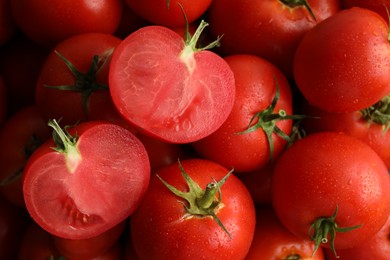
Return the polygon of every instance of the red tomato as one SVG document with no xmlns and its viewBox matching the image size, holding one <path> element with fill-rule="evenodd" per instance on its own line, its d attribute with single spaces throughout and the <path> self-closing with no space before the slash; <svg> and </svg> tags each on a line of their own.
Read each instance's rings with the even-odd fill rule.
<svg viewBox="0 0 390 260">
<path fill-rule="evenodd" d="M 47 122 L 39 111 L 36 106 L 28 106 L 20 110 L 11 116 L 0 130 L 0 163 L 1 167 L 0 176 L 0 191 L 10 202 L 21 207 L 25 207 L 22 188 L 22 176 L 25 165 L 30 156 L 39 146 L 50 138 L 51 134 L 50 128 L 47 126 Z"/>
<path fill-rule="evenodd" d="M 150 174 L 149 160 L 145 149 L 142 144 L 130 131 L 117 125 L 98 121 L 91 121 L 71 127 L 68 133 L 61 129 L 55 120 L 48 122 L 53 128 L 55 138 L 42 145 L 33 153 L 25 167 L 23 189 L 26 206 L 33 219 L 46 230 L 54 235 L 69 239 L 86 239 L 99 235 L 123 221 L 136 209 L 148 186 Z"/>
<path fill-rule="evenodd" d="M 280 1 L 270 0 L 255 1 L 251 0 L 213 0 L 208 13 L 212 35 L 223 35 L 220 49 L 223 53 L 228 55 L 245 53 L 252 54 L 265 58 L 280 68 L 288 78 L 292 78 L 292 67 L 294 54 L 297 47 L 304 34 L 312 28 L 319 22 L 337 13 L 340 9 L 339 1 L 335 0 Z M 313 18 L 305 4 L 307 2 L 316 19 Z"/>
<path fill-rule="evenodd" d="M 226 119 L 233 106 L 235 95 L 234 75 L 225 60 L 213 52 L 202 49 L 194 50 L 199 35 L 195 34 L 191 41 L 184 41 L 182 37 L 174 31 L 162 26 L 146 26 L 136 31 L 123 40 L 115 50 L 112 59 L 109 74 L 110 92 L 115 105 L 124 118 L 147 134 L 168 142 L 179 143 L 189 143 L 200 139 L 214 132 Z M 200 33 L 207 24 L 201 23 L 197 31 Z"/>
<path fill-rule="evenodd" d="M 6 43 L 16 34 L 17 28 L 11 13 L 10 0 L 0 0 L 0 46 L 1 46 L 5 43 Z"/>
<path fill-rule="evenodd" d="M 360 7 L 364 8 L 369 9 L 376 12 L 382 16 L 387 22 L 389 18 L 386 8 L 390 8 L 390 1 L 388 0 L 369 0 L 371 1 L 363 0 L 341 0 L 342 7 L 346 9 L 348 8 L 355 7 Z"/>
<path fill-rule="evenodd" d="M 110 251 L 110 250 L 119 240 L 119 238 L 123 232 L 127 222 L 123 220 L 122 222 L 110 229 L 95 237 L 87 239 L 82 239 L 78 240 L 68 239 L 63 238 L 54 236 L 54 242 L 57 248 L 61 255 L 68 259 L 94 259 L 97 257 L 101 256 Z"/>
<path fill-rule="evenodd" d="M 37 104 L 48 119 L 54 119 L 62 118 L 63 124 L 74 124 L 80 121 L 99 119 L 103 120 L 109 118 L 109 115 L 119 117 L 111 100 L 108 88 L 108 72 L 113 51 L 122 40 L 109 34 L 95 33 L 86 33 L 71 37 L 61 42 L 51 51 L 41 69 L 36 85 L 35 97 Z M 72 65 L 66 64 L 64 59 L 68 60 Z"/>
<path fill-rule="evenodd" d="M 385 163 L 388 169 L 390 169 L 390 131 L 387 129 L 390 122 L 386 122 L 388 117 L 386 114 L 387 107 L 390 100 L 387 96 L 382 107 L 382 101 L 376 106 L 364 110 L 345 113 L 334 113 L 325 111 L 309 105 L 303 101 L 302 113 L 306 115 L 312 116 L 302 121 L 302 126 L 307 134 L 324 131 L 343 132 L 356 138 L 368 144 L 371 148 L 375 150 Z M 384 120 L 384 124 L 379 120 Z"/>
<path fill-rule="evenodd" d="M 297 49 L 294 62 L 294 78 L 299 89 L 310 104 L 327 111 L 336 112 L 349 112 L 367 108 L 380 100 L 390 92 L 390 46 L 388 38 L 389 25 L 376 13 L 367 9 L 355 7 L 340 12 L 320 23 L 306 34 L 300 43 Z"/>
<path fill-rule="evenodd" d="M 309 240 L 300 238 L 294 235 L 284 227 L 275 214 L 272 208 L 259 208 L 256 212 L 257 217 L 255 234 L 249 251 L 244 260 L 275 259 L 302 259 L 321 260 L 325 259 L 323 249 L 318 249 L 312 257 L 313 250 L 315 246 L 313 242 Z"/>
<path fill-rule="evenodd" d="M 205 158 L 215 161 L 227 167 L 233 167 L 237 173 L 257 170 L 264 166 L 269 162 L 271 157 L 274 158 L 278 157 L 288 142 L 277 133 L 276 127 L 288 137 L 291 131 L 293 121 L 278 114 L 288 115 L 292 115 L 292 93 L 288 82 L 279 69 L 267 61 L 259 57 L 252 55 L 232 55 L 225 58 L 234 74 L 236 85 L 236 96 L 234 106 L 227 119 L 217 131 L 193 144 L 196 151 Z M 280 96 L 276 98 L 277 87 Z M 247 132 L 250 126 L 253 130 Z M 276 100 L 275 104 L 271 105 Z"/>
<path fill-rule="evenodd" d="M 286 228 L 296 235 L 305 239 L 311 238 L 319 245 L 332 248 L 334 243 L 335 250 L 356 246 L 379 231 L 386 221 L 390 213 L 390 176 L 384 163 L 374 150 L 362 141 L 342 133 L 322 132 L 315 134 L 309 135 L 297 141 L 285 151 L 276 163 L 272 179 L 272 203 L 277 215 Z M 343 228 L 347 228 L 343 233 Z"/>
<path fill-rule="evenodd" d="M 16 23 L 23 33 L 32 40 L 43 46 L 52 47 L 71 36 L 82 33 L 89 33 L 93 32 L 110 34 L 115 32 L 120 22 L 122 11 L 122 0 L 100 0 L 96 1 L 84 0 L 37 0 L 33 1 L 27 0 L 10 0 L 12 13 Z"/>
<path fill-rule="evenodd" d="M 24 107 L 32 105 L 35 103 L 34 95 L 36 83 L 41 67 L 48 53 L 48 50 L 39 46 L 22 36 L 15 37 L 0 49 L 0 72 L 6 84 L 8 100 L 8 113 L 12 114 Z"/>
<path fill-rule="evenodd" d="M 18 260 L 45 259 L 59 259 L 60 255 L 54 244 L 54 240 L 51 234 L 46 231 L 34 222 L 32 222 L 23 235 L 19 250 Z"/>
<path fill-rule="evenodd" d="M 385 260 L 389 258 L 390 252 L 390 239 L 389 241 L 390 233 L 390 216 L 385 225 L 373 236 L 357 246 L 349 249 L 343 249 L 337 251 L 339 258 L 336 258 L 332 252 L 328 249 L 325 250 L 326 255 L 328 260 L 344 259 L 363 260 Z"/>
<path fill-rule="evenodd" d="M 191 0 L 141 0 L 143 1 L 135 0 L 125 0 L 125 3 L 136 13 L 140 16 L 154 24 L 169 27 L 176 27 L 185 25 L 185 20 L 183 14 L 184 11 L 187 20 L 190 23 L 198 19 L 206 12 L 212 1 L 213 0 L 198 0 L 195 2 Z M 182 6 L 183 10 L 181 9 L 180 5 Z"/>
<path fill-rule="evenodd" d="M 249 193 L 246 188 L 238 178 L 233 175 L 227 176 L 229 170 L 211 161 L 198 159 L 183 160 L 180 165 L 174 164 L 161 168 L 152 176 L 149 188 L 139 208 L 130 218 L 132 239 L 136 251 L 140 259 L 243 259 L 248 251 L 253 237 L 255 226 L 255 209 Z M 188 199 L 181 198 L 164 185 L 171 185 L 177 189 L 177 193 Z M 203 190 L 207 186 L 208 192 Z"/>
</svg>

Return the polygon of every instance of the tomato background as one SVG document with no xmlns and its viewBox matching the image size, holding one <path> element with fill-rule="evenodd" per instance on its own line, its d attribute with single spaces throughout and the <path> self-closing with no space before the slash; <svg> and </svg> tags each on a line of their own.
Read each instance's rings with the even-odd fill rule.
<svg viewBox="0 0 390 260">
<path fill-rule="evenodd" d="M 353 169 L 316 175 L 304 180 L 281 178 L 285 185 L 282 192 L 275 192 L 275 177 L 281 166 L 277 164 L 297 142 L 324 132 L 343 133 L 370 146 L 376 155 L 375 165 L 384 165 L 385 172 L 390 170 L 390 117 L 389 74 L 390 54 L 388 14 L 384 5 L 390 7 L 388 0 L 309 0 L 305 1 L 283 0 L 250 1 L 246 0 L 94 0 L 0 0 L 0 259 L 77 259 L 144 260 L 143 255 L 158 250 L 175 255 L 194 252 L 206 259 L 206 252 L 199 251 L 200 245 L 229 243 L 228 237 L 213 220 L 207 219 L 206 226 L 193 225 L 191 230 L 179 231 L 154 223 L 153 230 L 141 232 L 150 220 L 171 221 L 173 212 L 167 208 L 183 213 L 183 205 L 156 177 L 156 172 L 168 176 L 175 172 L 180 178 L 165 179 L 184 190 L 185 186 L 177 167 L 178 161 L 207 160 L 214 165 L 203 168 L 199 183 L 203 187 L 212 181 L 211 171 L 216 164 L 225 169 L 235 168 L 222 191 L 222 199 L 239 199 L 237 194 L 232 195 L 230 181 L 237 181 L 251 207 L 234 215 L 221 215 L 221 222 L 238 234 L 238 230 L 247 230 L 233 238 L 234 247 L 219 249 L 219 259 L 235 250 L 249 253 L 228 259 L 271 259 L 268 255 L 279 255 L 292 248 L 295 253 L 311 254 L 313 241 L 286 231 L 291 224 L 296 226 L 316 209 L 328 216 L 334 213 L 334 202 L 350 201 L 339 209 L 336 220 L 342 226 L 372 204 L 363 206 L 365 199 L 355 195 L 373 187 L 366 185 L 337 189 L 326 184 L 338 177 L 360 171 L 363 165 L 372 164 L 372 157 L 348 144 L 341 148 L 328 142 L 339 170 L 347 168 L 345 151 L 352 150 L 360 159 L 350 165 Z M 5 180 L 31 160 L 24 152 L 32 135 L 51 140 L 52 129 L 47 125 L 49 119 L 55 119 L 67 125 L 86 123 L 108 122 L 119 125 L 135 135 L 147 152 L 152 182 L 146 191 L 158 193 L 156 197 L 140 207 L 117 226 L 86 239 L 62 239 L 45 230 L 34 221 L 25 204 L 20 178 L 10 183 Z M 114 47 L 114 51 L 106 57 L 110 61 L 116 47 L 133 33 L 148 26 L 168 27 L 168 37 L 159 42 L 152 37 L 136 43 L 140 53 L 154 46 L 149 59 L 140 59 L 138 65 L 146 69 L 137 76 L 147 78 L 141 92 L 149 96 L 143 102 L 150 105 L 155 97 L 151 87 L 171 78 L 170 85 L 183 84 L 181 71 L 168 69 L 175 55 L 160 68 L 160 78 L 153 76 L 152 59 L 169 54 L 170 40 L 174 38 L 180 49 L 185 38 L 186 24 L 183 11 L 189 23 L 189 31 L 192 35 L 202 20 L 209 23 L 193 47 L 203 48 L 219 37 L 219 43 L 206 51 L 227 62 L 226 71 L 235 72 L 234 79 L 238 84 L 246 84 L 253 92 L 245 94 L 239 85 L 235 87 L 234 101 L 236 106 L 232 111 L 222 110 L 212 116 L 199 116 L 197 122 L 205 127 L 217 118 L 224 118 L 222 126 L 195 142 L 189 138 L 190 132 L 183 131 L 181 140 L 174 138 L 163 140 L 134 126 L 120 112 L 124 106 L 133 106 L 134 115 L 146 114 L 134 95 L 120 106 L 114 103 L 109 81 L 111 63 L 107 62 L 97 75 L 97 81 L 109 88 L 90 95 L 89 116 L 81 115 L 80 94 L 72 91 L 53 94 L 52 89 L 42 88 L 42 80 L 51 84 L 74 84 L 74 77 L 54 51 L 59 51 L 83 72 L 90 70 L 92 57 Z M 232 144 L 238 137 L 235 133 L 249 123 L 252 114 L 242 114 L 253 106 L 261 107 L 260 100 L 272 101 L 276 78 L 281 89 L 288 88 L 286 113 L 301 116 L 291 120 L 278 121 L 278 127 L 290 137 L 290 144 L 273 134 L 277 155 L 269 162 L 269 151 L 262 147 L 264 132 L 258 128 L 250 145 L 242 140 Z M 359 228 L 345 233 L 338 233 L 335 242 L 338 259 L 387 259 L 390 249 L 389 220 L 380 228 L 386 217 L 379 214 L 380 205 L 366 219 L 367 225 L 380 230 L 362 242 L 344 250 L 339 246 L 359 231 L 362 237 L 371 232 Z M 284 163 L 285 170 L 291 173 L 303 167 L 312 173 L 331 168 L 325 155 L 315 161 L 305 158 L 298 158 Z M 162 91 L 159 98 L 173 106 L 169 112 L 158 106 L 163 114 L 175 114 L 181 100 L 172 98 L 181 94 Z M 214 102 L 212 97 L 221 86 L 205 88 L 195 101 L 202 108 Z M 321 245 L 316 255 L 320 259 L 336 259 L 335 252 Z M 301 195 L 301 200 L 282 206 L 275 204 L 276 197 L 284 195 L 290 200 Z M 113 184 L 93 194 L 91 198 L 121 189 L 121 184 Z M 204 74 L 213 79 L 216 67 L 205 57 Z M 358 102 L 346 86 L 362 86 Z M 156 248 L 140 249 L 147 243 L 156 242 L 159 237 L 167 238 Z M 305 209 L 295 222 L 292 217 L 306 203 L 312 203 L 310 209 Z M 317 146 L 307 150 L 307 157 L 313 158 L 322 150 Z M 108 143 L 106 157 L 124 152 L 125 146 L 110 151 Z M 325 33 L 323 29 L 340 13 L 344 15 Z M 383 174 L 382 185 L 376 184 L 377 188 L 388 186 L 390 175 Z M 91 190 L 91 179 L 79 185 L 86 191 Z M 233 57 L 251 57 L 245 66 Z M 306 89 L 315 90 L 316 100 L 306 93 Z M 234 204 L 230 210 L 239 210 L 245 203 Z M 174 241 L 181 241 L 187 247 L 178 249 Z M 259 86 L 265 84 L 271 86 L 267 91 L 260 91 Z M 243 161 L 251 162 L 251 166 L 232 165 Z M 387 201 L 389 192 L 385 187 L 382 200 Z M 335 87 L 336 96 L 330 96 L 330 86 Z M 137 214 L 147 215 L 159 211 L 145 220 Z M 123 62 L 112 71 L 125 67 L 128 60 Z M 163 117 L 154 113 L 155 124 Z M 261 60 L 263 66 L 252 66 L 255 61 Z M 237 219 L 252 219 L 231 225 Z M 363 119 L 363 113 L 370 113 L 373 117 Z M 309 220 L 302 232 L 308 234 Z M 99 149 L 92 141 L 90 150 Z M 53 194 L 46 194 L 48 204 Z M 129 95 L 121 91 L 119 98 Z M 163 122 L 158 130 L 166 130 Z M 120 84 L 127 85 L 130 81 L 124 80 Z M 192 105 L 187 108 L 196 111 Z"/>
</svg>

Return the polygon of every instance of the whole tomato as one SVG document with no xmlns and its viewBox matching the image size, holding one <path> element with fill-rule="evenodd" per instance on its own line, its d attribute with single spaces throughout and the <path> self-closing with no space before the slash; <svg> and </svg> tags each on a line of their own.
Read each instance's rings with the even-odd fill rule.
<svg viewBox="0 0 390 260">
<path fill-rule="evenodd" d="M 241 181 L 225 168 L 213 161 L 198 159 L 187 159 L 161 168 L 152 176 L 149 188 L 138 210 L 130 217 L 132 241 L 136 252 L 140 259 L 244 259 L 249 249 L 253 237 L 255 226 L 255 207 L 248 191 Z"/>
<path fill-rule="evenodd" d="M 272 0 L 252 1 L 254 0 L 214 0 L 211 5 L 208 14 L 211 33 L 215 36 L 224 35 L 221 39 L 221 47 L 217 50 L 226 55 L 245 53 L 252 54 L 265 58 L 277 66 L 285 73 L 286 77 L 291 79 L 293 75 L 292 71 L 292 67 L 295 51 L 300 41 L 305 34 L 318 23 L 340 11 L 340 5 L 338 0 L 305 0 L 301 1 L 287 0 L 278 1 Z"/>
<path fill-rule="evenodd" d="M 110 34 L 115 32 L 120 22 L 122 11 L 122 0 L 100 0 L 96 1 L 84 0 L 37 0 L 33 1 L 27 0 L 10 0 L 11 4 L 11 9 L 13 17 L 17 25 L 26 36 L 35 42 L 46 47 L 52 47 L 71 36 L 82 33 L 106 33 Z"/>
</svg>

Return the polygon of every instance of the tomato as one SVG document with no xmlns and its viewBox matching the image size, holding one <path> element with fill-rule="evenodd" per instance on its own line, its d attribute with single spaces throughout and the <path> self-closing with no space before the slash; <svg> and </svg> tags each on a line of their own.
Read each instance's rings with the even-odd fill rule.
<svg viewBox="0 0 390 260">
<path fill-rule="evenodd" d="M 323 249 L 318 250 L 312 257 L 313 250 L 315 246 L 312 241 L 303 239 L 296 236 L 289 232 L 278 219 L 272 208 L 268 207 L 265 207 L 257 209 L 256 214 L 257 217 L 255 234 L 252 243 L 251 247 L 245 259 L 247 260 L 270 259 L 302 259 L 321 260 L 325 259 Z"/>
<path fill-rule="evenodd" d="M 330 247 L 334 251 L 355 246 L 372 236 L 384 225 L 390 213 L 390 176 L 384 163 L 374 150 L 362 141 L 343 133 L 323 132 L 309 135 L 297 141 L 284 152 L 276 163 L 272 178 L 272 204 L 279 219 L 293 234 L 305 239 L 313 239 L 318 246 Z"/>
<path fill-rule="evenodd" d="M 23 233 L 28 223 L 28 216 L 25 210 L 19 208 L 12 204 L 5 198 L 0 194 L 0 259 L 8 260 L 9 259 L 16 259 L 16 258 Z"/>
<path fill-rule="evenodd" d="M 47 119 L 58 118 L 62 118 L 63 124 L 74 124 L 78 122 L 89 120 L 100 119 L 104 120 L 110 117 L 119 117 L 111 100 L 108 88 L 108 72 L 110 64 L 112 52 L 121 41 L 120 39 L 109 34 L 95 33 L 86 33 L 70 37 L 58 44 L 50 53 L 47 57 L 40 71 L 36 85 L 35 94 L 36 103 L 45 115 Z"/>
<path fill-rule="evenodd" d="M 125 0 L 125 3 L 136 13 L 140 16 L 152 23 L 158 25 L 169 27 L 176 27 L 185 25 L 185 20 L 183 14 L 184 13 L 189 23 L 193 22 L 202 16 L 206 12 L 212 1 L 213 0 L 197 0 L 195 4 L 192 0 L 141 0 L 143 1 L 135 0 Z"/>
<path fill-rule="evenodd" d="M 390 233 L 390 216 L 385 225 L 373 236 L 369 238 L 362 243 L 350 249 L 346 249 L 338 250 L 338 256 L 340 256 L 340 259 L 368 260 L 374 260 L 387 259 L 390 254 L 390 239 L 389 241 Z M 330 250 L 326 249 L 325 252 L 328 260 L 334 260 L 339 259 L 334 256 Z"/>
<path fill-rule="evenodd" d="M 307 31 L 314 27 L 317 23 L 337 13 L 340 9 L 339 1 L 335 0 L 307 0 L 302 1 L 286 0 L 279 1 L 271 0 L 254 1 L 250 0 L 214 0 L 211 5 L 208 14 L 208 18 L 210 22 L 210 28 L 213 35 L 222 35 L 220 52 L 227 55 L 246 53 L 263 57 L 279 67 L 288 78 L 292 79 L 292 67 L 295 51 L 300 41 Z M 312 9 L 313 16 L 310 12 L 305 3 Z"/>
<path fill-rule="evenodd" d="M 376 13 L 367 9 L 355 7 L 350 9 L 343 10 L 320 23 L 306 34 L 298 46 L 294 61 L 294 78 L 298 88 L 310 104 L 327 111 L 334 112 L 350 112 L 367 108 L 380 100 L 390 92 L 390 46 L 388 38 L 389 27 L 383 18 Z"/>
<path fill-rule="evenodd" d="M 54 259 L 59 259 L 60 255 L 57 249 L 54 244 L 54 240 L 51 234 L 44 230 L 39 225 L 34 222 L 32 222 L 27 228 L 24 234 L 23 233 L 22 239 L 19 250 L 18 260 L 41 259 L 51 259 L 51 257 Z"/>
<path fill-rule="evenodd" d="M 379 14 L 387 21 L 389 18 L 386 8 L 390 8 L 390 1 L 388 0 L 369 0 L 371 1 L 363 0 L 341 0 L 342 7 L 346 9 L 353 7 L 360 7 L 364 8 L 369 9 L 378 13 Z"/>
<path fill-rule="evenodd" d="M 21 207 L 25 207 L 22 188 L 22 178 L 23 170 L 30 156 L 38 147 L 49 139 L 51 135 L 50 129 L 47 125 L 47 122 L 35 105 L 20 109 L 7 120 L 0 131 L 0 163 L 1 167 L 0 176 L 0 191 L 10 202 Z"/>
<path fill-rule="evenodd" d="M 67 259 L 93 259 L 96 257 L 101 256 L 108 252 L 119 240 L 119 238 L 123 232 L 127 222 L 123 221 L 110 229 L 95 237 L 87 239 L 74 240 L 72 239 L 66 239 L 59 237 L 54 236 L 54 242 L 56 247 L 62 256 L 63 256 Z"/>
<path fill-rule="evenodd" d="M 218 130 L 200 140 L 193 143 L 195 150 L 202 156 L 206 158 L 217 162 L 227 167 L 233 167 L 237 173 L 258 170 L 269 162 L 271 158 L 277 158 L 283 150 L 287 143 L 285 139 L 289 136 L 292 126 L 292 121 L 287 115 L 292 115 L 292 95 L 289 83 L 279 69 L 267 61 L 259 57 L 252 55 L 232 55 L 225 58 L 234 74 L 236 85 L 236 96 L 233 108 L 227 119 Z"/>
<path fill-rule="evenodd" d="M 16 34 L 17 30 L 17 28 L 12 16 L 11 12 L 10 1 L 8 0 L 0 0 L 0 46 L 1 46 L 6 43 Z"/>
<path fill-rule="evenodd" d="M 123 40 L 114 51 L 110 67 L 109 76 L 110 93 L 114 103 L 121 115 L 146 134 L 167 142 L 178 143 L 189 143 L 200 139 L 216 131 L 226 119 L 233 106 L 235 95 L 234 75 L 226 62 L 218 55 L 204 48 L 196 50 L 195 45 L 202 31 L 208 23 L 202 22 L 194 36 L 186 41 L 178 34 L 172 30 L 161 26 L 146 26 L 136 31 Z"/>
<path fill-rule="evenodd" d="M 31 156 L 24 170 L 23 191 L 27 209 L 34 220 L 47 231 L 54 235 L 68 239 L 87 239 L 98 235 L 108 230 L 121 222 L 134 212 L 141 200 L 148 186 L 150 175 L 150 168 L 147 153 L 143 145 L 130 131 L 117 125 L 101 121 L 89 121 L 75 126 L 65 131 L 59 127 L 57 121 L 52 120 L 48 123 L 54 130 L 54 138 L 39 147 Z"/>
<path fill-rule="evenodd" d="M 387 119 L 389 116 L 387 111 L 387 107 L 390 99 L 387 95 L 384 99 L 377 104 L 364 110 L 344 113 L 334 113 L 325 111 L 309 105 L 305 102 L 302 102 L 302 113 L 311 116 L 302 121 L 302 126 L 307 134 L 324 131 L 343 132 L 354 137 L 359 139 L 367 144 L 374 150 L 375 150 L 385 163 L 388 169 L 390 169 L 390 132 L 388 128 L 390 124 Z"/>
<path fill-rule="evenodd" d="M 3 78 L 7 88 L 8 106 L 8 114 L 12 114 L 24 107 L 35 104 L 34 94 L 36 83 L 40 69 L 48 53 L 48 50 L 36 44 L 22 35 L 23 36 L 19 36 L 12 39 L 0 49 L 0 73 Z"/>
<path fill-rule="evenodd" d="M 82 33 L 89 33 L 93 32 L 100 33 L 106 33 L 110 34 L 115 32 L 120 22 L 122 11 L 122 0 L 101 0 L 92 2 L 88 0 L 38 0 L 34 1 L 26 0 L 10 0 L 11 4 L 11 11 L 17 25 L 25 35 L 35 42 L 43 46 L 51 48 L 60 42 L 71 36 Z"/>
<path fill-rule="evenodd" d="M 253 237 L 255 226 L 255 209 L 249 193 L 241 181 L 224 167 L 212 161 L 200 159 L 188 159 L 159 169 L 151 178 L 150 186 L 138 209 L 130 218 L 132 239 L 134 247 L 140 259 L 244 259 L 249 249 Z"/>
</svg>

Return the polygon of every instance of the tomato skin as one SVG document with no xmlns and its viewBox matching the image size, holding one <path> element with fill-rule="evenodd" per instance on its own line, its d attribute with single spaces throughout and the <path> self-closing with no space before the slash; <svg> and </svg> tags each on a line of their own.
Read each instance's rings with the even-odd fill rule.
<svg viewBox="0 0 390 260">
<path fill-rule="evenodd" d="M 332 252 L 328 249 L 324 249 L 328 260 L 344 259 L 365 260 L 379 260 L 383 259 L 383 260 L 387 259 L 390 254 L 390 243 L 389 239 L 390 233 L 390 216 L 385 225 L 381 229 L 381 230 L 372 237 L 367 239 L 367 240 L 353 248 L 347 249 L 338 250 L 337 253 L 340 258 L 336 258 Z"/>
<path fill-rule="evenodd" d="M 314 242 L 300 238 L 290 233 L 278 219 L 275 213 L 271 207 L 263 207 L 257 209 L 256 214 L 257 217 L 255 234 L 252 243 L 251 247 L 245 259 L 247 260 L 268 259 L 304 259 L 321 260 L 325 259 L 323 249 L 320 248 L 312 257 L 312 255 L 314 248 Z"/>
<path fill-rule="evenodd" d="M 121 41 L 120 39 L 110 34 L 98 33 L 85 33 L 70 37 L 55 46 L 46 58 L 42 66 L 36 83 L 35 94 L 36 103 L 48 120 L 62 118 L 62 124 L 73 124 L 88 120 L 107 120 L 114 117 L 115 118 L 119 116 L 111 100 L 108 89 L 101 89 L 93 90 L 87 100 L 86 111 L 84 111 L 83 98 L 82 92 L 56 89 L 46 87 L 46 85 L 51 86 L 74 85 L 77 83 L 76 78 L 63 61 L 54 51 L 58 52 L 73 64 L 76 69 L 82 73 L 87 73 L 90 68 L 92 60 L 95 55 L 103 56 L 114 50 Z M 90 83 L 95 84 L 108 86 L 108 72 L 112 55 L 108 55 L 107 59 Z M 84 88 L 92 87 L 87 83 Z"/>
<path fill-rule="evenodd" d="M 77 147 L 80 153 L 81 159 L 73 171 L 69 169 L 72 157 L 66 159 L 64 153 L 57 152 L 52 149 L 55 145 L 52 139 L 40 146 L 30 157 L 24 170 L 23 191 L 26 206 L 31 216 L 39 225 L 52 234 L 67 239 L 87 239 L 101 234 L 124 220 L 135 211 L 148 187 L 150 175 L 150 167 L 147 153 L 141 142 L 129 131 L 117 125 L 102 121 L 88 121 L 68 129 L 70 134 L 78 136 Z M 50 196 L 50 201 L 46 198 Z M 94 194 L 93 198 L 90 194 Z"/>
<path fill-rule="evenodd" d="M 298 46 L 294 60 L 294 79 L 299 89 L 310 104 L 327 111 L 334 112 L 349 112 L 363 109 L 376 103 L 390 92 L 390 55 L 390 45 L 387 39 L 388 31 L 388 26 L 384 19 L 376 13 L 367 9 L 355 7 L 343 10 L 320 23 L 306 34 Z"/>
<path fill-rule="evenodd" d="M 20 207 L 25 207 L 22 188 L 22 176 L 23 170 L 32 152 L 36 150 L 40 145 L 48 140 L 51 136 L 50 128 L 47 126 L 47 122 L 36 106 L 35 105 L 24 107 L 8 118 L 4 125 L 0 130 L 0 164 L 2 168 L 0 172 L 0 181 L 3 182 L 7 179 L 14 179 L 4 185 L 0 185 L 0 192 L 11 202 Z"/>
<path fill-rule="evenodd" d="M 364 0 L 342 0 L 340 1 L 341 3 L 343 8 L 346 9 L 354 7 L 360 7 L 364 8 L 369 9 L 376 12 L 382 16 L 386 22 L 388 19 L 388 15 L 385 7 L 390 8 L 390 1 L 388 0 L 372 0 L 368 1 Z"/>
<path fill-rule="evenodd" d="M 280 68 L 286 76 L 290 79 L 292 78 L 292 67 L 294 54 L 297 47 L 304 34 L 316 25 L 315 22 L 306 8 L 302 6 L 298 7 L 290 7 L 281 1 L 267 0 L 258 1 L 246 0 L 214 0 L 211 5 L 208 14 L 211 31 L 214 36 L 223 36 L 221 40 L 221 47 L 217 50 L 227 55 L 246 53 L 256 55 L 265 58 Z M 332 0 L 319 1 L 307 0 L 318 22 L 322 21 L 336 13 L 341 9 L 338 1 Z"/>
<path fill-rule="evenodd" d="M 244 259 L 252 240 L 255 226 L 255 212 L 253 203 L 246 188 L 234 175 L 230 175 L 221 188 L 223 208 L 216 212 L 219 219 L 230 233 L 232 238 L 228 236 L 222 228 L 211 217 L 195 217 L 184 219 L 186 212 L 179 200 L 154 174 L 148 190 L 138 210 L 130 217 L 132 240 L 139 259 Z M 218 181 L 228 173 L 227 169 L 211 161 L 199 159 L 190 159 L 181 161 L 182 166 L 189 176 L 203 188 L 214 179 Z M 180 170 L 177 164 L 173 164 L 159 169 L 156 173 L 167 182 L 180 190 L 188 190 L 187 185 L 181 175 Z"/>
<path fill-rule="evenodd" d="M 196 141 L 210 134 L 219 128 L 226 119 L 233 106 L 235 96 L 234 75 L 226 62 L 218 55 L 208 50 L 189 51 L 182 37 L 173 30 L 160 26 L 146 26 L 136 31 L 123 40 L 114 51 L 110 67 L 109 76 L 110 93 L 114 103 L 121 115 L 131 124 L 139 128 L 142 133 L 167 142 L 184 144 Z M 186 55 L 182 55 L 185 48 L 186 50 Z"/>
<path fill-rule="evenodd" d="M 185 20 L 182 13 L 184 12 L 189 23 L 193 22 L 202 16 L 206 12 L 212 1 L 213 0 L 199 0 L 195 3 L 190 0 L 179 0 L 181 1 L 174 0 L 170 1 L 169 10 L 166 5 L 167 1 L 165 0 L 145 0 L 141 1 L 135 0 L 125 0 L 125 3 L 136 13 L 153 24 L 160 25 L 168 27 L 176 27 L 185 25 Z M 183 11 L 179 8 L 179 3 L 183 8 Z"/>
<path fill-rule="evenodd" d="M 338 210 L 335 221 L 339 227 L 350 227 L 358 225 L 363 225 L 348 232 L 337 232 L 335 243 L 335 249 L 350 248 L 357 245 L 376 233 L 386 221 L 390 213 L 390 176 L 384 163 L 376 153 L 368 145 L 357 139 L 342 133 L 323 132 L 309 135 L 298 141 L 285 151 L 276 163 L 272 179 L 272 204 L 280 220 L 293 234 L 307 239 L 310 225 L 318 218 L 332 216 L 338 206 Z M 322 246 L 329 246 L 328 242 Z"/>
<path fill-rule="evenodd" d="M 219 129 L 202 139 L 193 143 L 195 150 L 203 157 L 217 162 L 227 167 L 233 167 L 237 173 L 253 171 L 257 170 L 266 165 L 270 160 L 270 146 L 265 132 L 260 128 L 255 131 L 243 134 L 239 134 L 247 129 L 253 116 L 258 112 L 266 110 L 270 105 L 276 93 L 276 84 L 278 84 L 280 96 L 277 102 L 273 113 L 277 114 L 279 110 L 284 110 L 288 115 L 292 115 L 292 95 L 289 83 L 279 69 L 267 61 L 259 57 L 252 55 L 232 55 L 224 58 L 229 65 L 234 74 L 236 85 L 236 96 L 234 105 L 232 110 L 228 117 Z M 284 148 L 287 143 L 283 138 L 274 133 L 272 135 L 272 141 L 274 145 L 273 158 L 277 158 Z M 286 135 L 290 135 L 292 124 L 292 120 L 281 120 L 275 123 Z"/>
<path fill-rule="evenodd" d="M 119 0 L 102 0 L 91 2 L 87 0 L 40 0 L 36 1 L 22 0 L 11 0 L 11 10 L 16 23 L 23 33 L 35 42 L 43 46 L 50 48 L 69 37 L 77 34 L 94 32 L 101 33 L 114 33 L 119 24 L 122 12 L 122 2 Z"/>
</svg>

